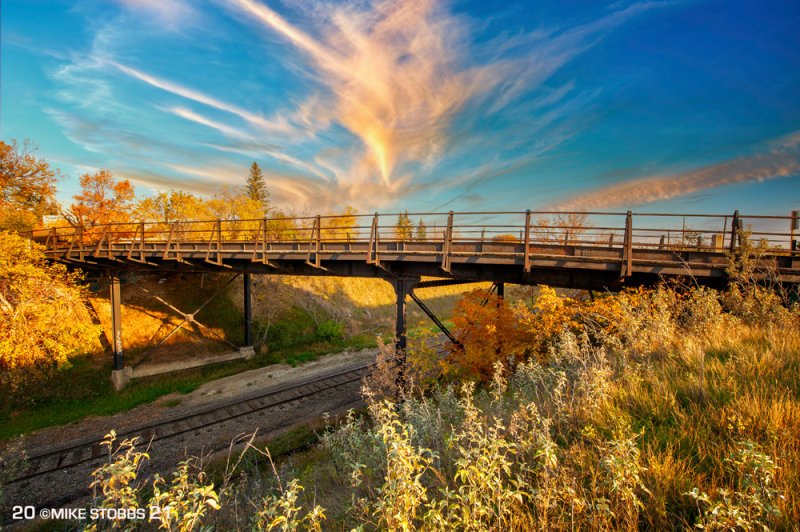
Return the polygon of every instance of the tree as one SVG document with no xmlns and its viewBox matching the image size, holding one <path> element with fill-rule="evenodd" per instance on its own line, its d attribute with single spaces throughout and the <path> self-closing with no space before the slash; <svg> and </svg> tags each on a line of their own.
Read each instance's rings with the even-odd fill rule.
<svg viewBox="0 0 800 532">
<path fill-rule="evenodd" d="M 69 367 L 69 357 L 94 344 L 98 329 L 92 322 L 83 303 L 83 289 L 76 274 L 68 272 L 64 265 L 48 263 L 40 246 L 18 235 L 3 231 L 0 235 L 0 385 L 16 388 L 32 378 L 45 375 L 54 370 Z"/>
<path fill-rule="evenodd" d="M 395 226 L 395 232 L 398 239 L 403 240 L 411 240 L 413 231 L 412 228 L 412 224 L 408 215 L 408 211 L 406 211 L 398 215 L 398 220 Z"/>
<path fill-rule="evenodd" d="M 327 238 L 346 240 L 353 237 L 357 233 L 356 220 L 357 210 L 348 205 L 340 215 L 329 214 L 329 216 L 338 216 L 334 218 L 324 218 L 322 223 L 323 227 L 322 234 Z"/>
<path fill-rule="evenodd" d="M 531 239 L 535 241 L 565 243 L 574 243 L 580 240 L 584 232 L 592 226 L 585 213 L 576 212 L 574 213 L 559 214 L 553 217 L 544 217 L 540 216 L 535 219 L 532 224 Z"/>
<path fill-rule="evenodd" d="M 206 219 L 208 217 L 204 200 L 190 193 L 172 190 L 156 195 L 143 198 L 138 201 L 133 210 L 134 217 L 140 221 L 149 222 L 156 222 L 168 224 L 175 222 L 181 222 Z"/>
<path fill-rule="evenodd" d="M 268 203 L 269 193 L 266 183 L 264 179 L 262 171 L 256 162 L 253 162 L 246 183 L 246 195 L 252 200 L 259 203 L 262 207 L 265 214 L 269 209 L 269 201 Z"/>
<path fill-rule="evenodd" d="M 427 241 L 427 228 L 423 220 L 420 219 L 416 229 L 416 236 L 415 234 L 417 240 L 422 242 Z"/>
<path fill-rule="evenodd" d="M 73 197 L 76 201 L 64 215 L 72 224 L 90 228 L 104 224 L 125 222 L 130 218 L 134 196 L 134 187 L 126 180 L 116 181 L 110 172 L 106 170 L 101 170 L 93 174 L 85 174 L 80 177 L 82 192 Z"/>
<path fill-rule="evenodd" d="M 56 213 L 57 209 L 54 197 L 55 193 L 55 182 L 59 176 L 44 159 L 38 159 L 32 154 L 38 148 L 27 139 L 20 148 L 13 139 L 10 144 L 0 141 L 0 230 L 28 230 L 42 223 L 42 215 Z"/>
</svg>

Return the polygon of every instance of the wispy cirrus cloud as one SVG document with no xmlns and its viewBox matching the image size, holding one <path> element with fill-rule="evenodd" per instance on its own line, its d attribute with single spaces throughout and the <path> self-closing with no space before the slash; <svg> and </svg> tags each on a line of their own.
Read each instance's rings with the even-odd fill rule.
<svg viewBox="0 0 800 532">
<path fill-rule="evenodd" d="M 149 16 L 155 16 L 164 23 L 171 25 L 175 25 L 183 23 L 188 19 L 196 16 L 197 12 L 190 2 L 183 0 L 113 0 L 130 11 L 141 12 Z"/>
<path fill-rule="evenodd" d="M 248 111 L 237 106 L 212 97 L 198 91 L 167 80 L 161 79 L 138 70 L 112 61 L 108 62 L 114 66 L 122 72 L 138 79 L 150 85 L 184 98 L 198 102 L 235 115 L 258 127 L 268 131 L 274 131 L 287 133 L 294 130 L 286 120 L 281 118 L 270 120 L 258 114 Z"/>
<path fill-rule="evenodd" d="M 691 171 L 636 179 L 602 187 L 547 205 L 544 210 L 600 210 L 618 206 L 631 207 L 688 195 L 726 185 L 757 182 L 800 175 L 800 130 L 772 141 L 768 143 L 768 148 L 758 153 L 737 158 Z"/>
<path fill-rule="evenodd" d="M 313 116 L 311 109 L 319 108 L 324 117 L 345 127 L 361 140 L 366 150 L 354 166 L 379 175 L 384 185 L 389 189 L 396 169 L 406 162 L 419 162 L 429 168 L 453 150 L 452 141 L 460 135 L 452 130 L 457 117 L 462 124 L 472 125 L 500 113 L 524 95 L 536 90 L 570 59 L 590 48 L 610 30 L 642 12 L 662 4 L 646 3 L 631 5 L 585 25 L 550 32 L 534 31 L 527 34 L 492 39 L 481 45 L 470 44 L 470 25 L 434 0 L 410 2 L 378 1 L 359 4 L 315 4 L 313 22 L 317 23 L 317 37 L 288 21 L 265 3 L 254 0 L 228 0 L 232 4 L 292 44 L 306 57 L 315 77 L 332 98 L 318 98 L 305 104 L 303 116 Z M 369 176 L 357 176 L 351 171 L 350 179 L 368 180 Z M 553 96 L 562 98 L 569 88 Z M 540 106 L 548 106 L 548 100 L 540 100 Z"/>
<path fill-rule="evenodd" d="M 183 188 L 195 176 L 200 184 L 195 190 L 207 190 L 213 178 L 241 180 L 241 159 L 266 159 L 272 186 L 281 189 L 272 198 L 288 205 L 378 207 L 426 189 L 457 198 L 473 194 L 475 187 L 535 159 L 544 149 L 570 137 L 562 123 L 577 124 L 596 94 L 576 87 L 574 82 L 561 80 L 555 89 L 543 87 L 563 65 L 587 50 L 620 24 L 660 4 L 644 3 L 608 10 L 595 21 L 571 27 L 527 30 L 475 40 L 476 22 L 448 11 L 448 6 L 436 0 L 409 2 L 379 0 L 345 3 L 315 2 L 313 10 L 296 3 L 303 21 L 293 23 L 263 2 L 254 0 L 219 0 L 210 6 L 226 5 L 253 26 L 285 41 L 296 51 L 278 55 L 287 75 L 302 79 L 302 91 L 287 90 L 275 105 L 260 104 L 257 85 L 241 90 L 238 79 L 208 84 L 202 77 L 180 78 L 181 60 L 161 53 L 150 63 L 127 52 L 137 40 L 135 17 L 146 20 L 149 12 L 172 28 L 187 14 L 196 17 L 205 4 L 173 0 L 163 2 L 118 0 L 127 10 L 124 17 L 106 22 L 98 31 L 89 53 L 78 55 L 60 71 L 61 99 L 93 116 L 98 129 L 113 132 L 109 138 L 74 120 L 61 120 L 73 140 L 96 153 L 104 152 L 118 160 L 145 161 L 145 166 L 126 165 L 133 175 L 150 176 L 148 182 L 162 189 L 169 179 L 153 179 L 154 165 L 160 165 Z M 204 25 L 192 26 L 210 40 L 222 37 Z M 124 128 L 137 131 L 137 143 L 124 142 Z M 135 100 L 118 98 L 120 91 L 147 94 Z M 165 128 L 163 117 L 144 115 L 144 108 L 172 118 Z M 213 61 L 208 64 L 208 80 L 215 78 Z M 481 170 L 452 175 L 452 169 Z M 483 125 L 489 120 L 495 125 L 489 134 Z"/>
<path fill-rule="evenodd" d="M 389 186 L 395 166 L 403 159 L 421 159 L 438 154 L 444 142 L 449 121 L 475 93 L 486 90 L 492 83 L 485 74 L 487 67 L 464 67 L 458 63 L 461 58 L 460 28 L 433 1 L 411 2 L 380 2 L 358 11 L 354 6 L 322 6 L 329 14 L 323 43 L 298 29 L 266 5 L 250 0 L 231 1 L 267 26 L 282 35 L 307 55 L 321 79 L 334 96 L 334 119 L 360 138 L 368 150 L 364 156 L 368 166 L 377 169 L 384 185 Z"/>
</svg>

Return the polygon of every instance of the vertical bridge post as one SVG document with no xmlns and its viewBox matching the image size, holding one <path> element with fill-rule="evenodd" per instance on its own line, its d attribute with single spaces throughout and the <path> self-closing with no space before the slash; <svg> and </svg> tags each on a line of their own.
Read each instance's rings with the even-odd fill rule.
<svg viewBox="0 0 800 532">
<path fill-rule="evenodd" d="M 531 212 L 528 208 L 525 215 L 525 222 L 523 250 L 524 256 L 524 272 L 530 272 L 531 268 L 530 257 L 529 253 L 530 239 L 530 232 Z"/>
<path fill-rule="evenodd" d="M 122 324 L 121 315 L 121 291 L 119 274 L 116 272 L 112 272 L 110 282 L 111 314 L 112 312 L 112 330 L 113 336 L 112 340 L 113 350 L 113 370 L 123 370 L 123 351 L 121 333 Z"/>
<path fill-rule="evenodd" d="M 398 279 L 390 281 L 395 291 L 396 297 L 395 350 L 395 361 L 397 369 L 397 375 L 396 382 L 398 393 L 405 388 L 405 378 L 406 356 L 407 341 L 406 332 L 406 297 L 413 287 L 418 281 L 418 279 Z"/>
<path fill-rule="evenodd" d="M 252 334 L 252 316 L 251 293 L 251 278 L 249 273 L 243 274 L 244 308 L 244 343 L 245 347 L 249 347 L 253 345 Z"/>
<path fill-rule="evenodd" d="M 741 221 L 739 217 L 739 211 L 735 210 L 733 215 L 731 229 L 729 249 L 729 252 L 732 253 L 737 249 L 736 243 L 738 238 L 740 246 L 741 244 L 741 234 L 742 226 Z"/>
<path fill-rule="evenodd" d="M 627 211 L 626 215 L 625 230 L 624 235 L 623 250 L 620 279 L 630 276 L 632 273 L 632 242 L 633 238 L 632 233 L 632 215 L 631 211 Z"/>
</svg>

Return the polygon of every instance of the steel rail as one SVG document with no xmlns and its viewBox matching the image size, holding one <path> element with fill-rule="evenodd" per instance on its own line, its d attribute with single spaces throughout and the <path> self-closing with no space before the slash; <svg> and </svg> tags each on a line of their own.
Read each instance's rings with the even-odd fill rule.
<svg viewBox="0 0 800 532">
<path fill-rule="evenodd" d="M 375 364 L 371 363 L 335 373 L 325 375 L 261 394 L 248 396 L 176 417 L 126 430 L 116 435 L 119 441 L 143 434 L 153 435 L 149 442 L 165 440 L 226 422 L 261 411 L 271 409 L 315 395 L 362 379 Z M 30 462 L 42 464 L 48 460 L 58 457 L 56 465 L 42 469 L 35 469 L 16 478 L 7 484 L 13 484 L 101 459 L 102 453 L 96 436 L 90 440 L 86 439 L 74 444 L 31 455 L 26 459 Z M 252 408 L 247 403 L 273 398 L 277 396 L 321 384 L 323 387 Z M 219 412 L 226 413 L 225 417 L 215 418 L 208 422 L 200 419 Z M 247 409 L 232 414 L 225 411 L 246 404 Z M 164 431 L 163 427 L 175 427 L 182 423 L 187 427 L 182 429 Z M 201 420 L 199 424 L 191 424 L 190 420 Z M 64 463 L 70 455 L 76 459 Z M 346 377 L 345 381 L 338 380 L 342 377 Z M 160 435 L 158 429 L 163 429 Z"/>
</svg>

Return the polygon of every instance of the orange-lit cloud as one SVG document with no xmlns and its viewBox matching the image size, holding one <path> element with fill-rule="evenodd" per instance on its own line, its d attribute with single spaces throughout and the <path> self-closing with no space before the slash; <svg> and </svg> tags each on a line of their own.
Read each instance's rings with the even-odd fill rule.
<svg viewBox="0 0 800 532">
<path fill-rule="evenodd" d="M 656 4 L 648 2 L 619 9 L 612 7 L 601 17 L 583 25 L 498 35 L 488 40 L 474 36 L 482 30 L 467 19 L 448 11 L 449 6 L 439 0 L 362 0 L 350 3 L 288 1 L 307 19 L 295 25 L 266 5 L 269 0 L 220 0 L 265 34 L 277 35 L 299 52 L 267 55 L 265 60 L 282 62 L 287 72 L 307 77 L 278 100 L 264 100 L 262 105 L 254 95 L 236 99 L 242 92 L 187 86 L 170 68 L 171 56 L 150 64 L 130 57 L 130 44 L 144 38 L 130 21 L 145 25 L 167 22 L 196 5 L 188 0 L 116 0 L 128 6 L 123 16 L 102 26 L 88 55 L 78 56 L 59 75 L 70 84 L 63 98 L 101 117 L 90 127 L 66 117 L 60 120 L 72 140 L 97 154 L 111 154 L 118 160 L 135 160 L 140 167 L 129 166 L 132 174 L 161 190 L 170 180 L 153 178 L 160 166 L 175 176 L 175 186 L 205 193 L 222 183 L 242 183 L 242 154 L 265 165 L 274 202 L 286 208 L 319 211 L 346 205 L 371 210 L 400 200 L 424 189 L 445 196 L 451 189 L 457 199 L 473 195 L 475 188 L 532 160 L 566 135 L 557 129 L 585 109 L 595 94 L 575 89 L 575 82 L 565 81 L 555 89 L 546 87 L 547 80 L 564 64 L 599 41 L 607 31 Z M 176 136 L 134 107 L 126 108 L 115 93 L 118 84 L 134 81 L 170 93 L 154 103 L 152 91 L 143 92 L 140 104 L 200 125 L 197 135 Z M 214 25 L 194 24 L 203 39 L 213 39 Z M 143 133 L 134 138 L 124 132 L 137 128 Z M 491 121 L 501 123 L 496 129 L 486 128 Z"/>
<path fill-rule="evenodd" d="M 770 148 L 764 152 L 738 158 L 692 171 L 632 180 L 599 188 L 586 193 L 547 206 L 543 210 L 583 210 L 590 211 L 622 206 L 626 207 L 650 203 L 669 199 L 730 184 L 755 182 L 800 175 L 800 130 L 773 142 Z"/>
<path fill-rule="evenodd" d="M 359 9 L 351 5 L 319 8 L 326 10 L 324 36 L 318 40 L 295 27 L 270 8 L 252 0 L 229 0 L 285 38 L 312 59 L 323 82 L 334 95 L 332 118 L 359 137 L 366 148 L 361 163 L 366 170 L 375 169 L 385 187 L 391 186 L 394 171 L 399 163 L 409 160 L 423 161 L 438 157 L 448 138 L 448 128 L 452 119 L 474 95 L 485 91 L 498 83 L 500 77 L 492 75 L 494 66 L 464 67 L 461 28 L 431 0 L 411 2 L 382 2 Z M 315 104 L 309 101 L 302 116 L 314 116 L 314 110 L 332 106 L 329 102 Z"/>
</svg>

